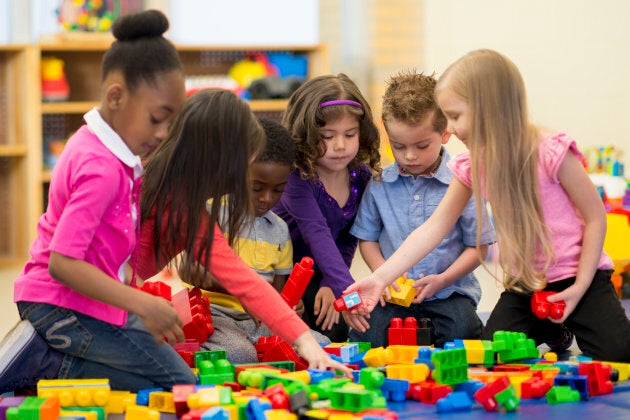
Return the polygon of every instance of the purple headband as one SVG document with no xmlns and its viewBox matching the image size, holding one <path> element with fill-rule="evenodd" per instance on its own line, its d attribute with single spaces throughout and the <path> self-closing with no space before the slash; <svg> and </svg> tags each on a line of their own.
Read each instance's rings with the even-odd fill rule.
<svg viewBox="0 0 630 420">
<path fill-rule="evenodd" d="M 363 109 L 363 105 L 360 103 L 356 101 L 344 99 L 339 99 L 341 100 L 334 100 L 323 102 L 319 105 L 319 108 L 323 108 L 331 106 L 340 105 L 348 105 L 356 107 Z"/>
</svg>

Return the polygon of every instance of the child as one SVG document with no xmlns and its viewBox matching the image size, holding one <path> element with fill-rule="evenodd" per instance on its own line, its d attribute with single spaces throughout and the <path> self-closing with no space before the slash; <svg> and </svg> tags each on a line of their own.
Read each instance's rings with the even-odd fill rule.
<svg viewBox="0 0 630 420">
<path fill-rule="evenodd" d="M 446 120 L 433 99 L 436 80 L 431 76 L 411 72 L 398 74 L 390 80 L 383 101 L 382 118 L 396 162 L 383 170 L 382 179 L 370 181 L 360 205 L 358 214 L 350 233 L 358 238 L 361 254 L 369 267 L 374 271 L 396 250 L 411 231 L 426 221 L 443 197 L 452 178 L 452 174 L 446 166 L 451 157 L 442 145 L 448 142 L 450 135 L 446 130 Z M 476 248 L 477 216 L 474 202 L 471 198 L 453 229 L 434 251 L 411 268 L 407 278 L 416 279 L 417 296 L 409 307 L 388 303 L 383 306 L 377 305 L 371 315 L 367 331 L 352 329 L 349 334 L 351 341 L 369 341 L 374 347 L 387 346 L 387 331 L 391 318 L 429 318 L 434 329 L 436 346 L 442 347 L 445 342 L 457 339 L 480 339 L 483 325 L 476 312 L 481 293 L 480 285 L 472 272 L 481 262 Z M 480 242 L 481 257 L 486 258 L 488 244 L 494 242 L 494 231 L 489 223 L 484 223 Z M 489 221 L 484 207 L 482 214 L 483 220 Z"/>
<path fill-rule="evenodd" d="M 496 330 L 523 332 L 538 344 L 553 338 L 562 322 L 574 334 L 583 353 L 598 360 L 630 362 L 630 324 L 610 282 L 612 261 L 602 250 L 606 227 L 605 209 L 601 200 L 582 165 L 575 141 L 564 134 L 552 134 L 541 131 L 528 121 L 524 84 L 518 69 L 508 58 L 492 50 L 477 50 L 466 55 L 450 66 L 440 78 L 436 87 L 436 99 L 447 120 L 447 129 L 466 145 L 470 151 L 454 158 L 449 165 L 455 176 L 443 200 L 428 221 L 416 229 L 393 255 L 371 275 L 348 289 L 360 291 L 365 303 L 364 314 L 374 307 L 382 290 L 407 268 L 428 254 L 452 228 L 473 193 L 480 212 L 482 199 L 487 197 L 492 207 L 499 248 L 499 263 L 506 274 L 504 281 L 505 288 L 484 329 L 484 339 L 491 339 Z M 564 315 L 558 320 L 538 320 L 530 308 L 531 292 L 544 289 L 557 292 L 549 301 L 566 301 Z"/>
<path fill-rule="evenodd" d="M 326 335 L 334 342 L 342 342 L 347 339 L 348 327 L 333 307 L 333 301 L 340 296 L 343 290 L 353 282 L 349 270 L 358 242 L 349 232 L 357 212 L 358 206 L 372 171 L 380 171 L 379 134 L 373 120 L 369 105 L 353 81 L 343 74 L 317 77 L 304 83 L 291 97 L 283 119 L 296 144 L 296 163 L 280 201 L 273 210 L 288 223 L 294 248 L 294 261 L 300 261 L 302 257 L 307 256 L 314 258 L 316 271 L 303 296 L 305 311 L 303 317 L 311 328 Z"/>
<path fill-rule="evenodd" d="M 166 137 L 168 126 L 184 104 L 185 96 L 184 74 L 176 48 L 161 35 L 168 29 L 168 19 L 159 11 L 147 11 L 118 18 L 111 29 L 116 39 L 104 56 L 102 67 L 102 98 L 100 107 L 89 111 L 84 117 L 85 123 L 69 140 L 54 170 L 50 186 L 48 209 L 38 222 L 38 235 L 30 249 L 31 257 L 15 283 L 14 299 L 23 320 L 9 333 L 1 347 L 0 393 L 21 388 L 33 389 L 39 378 L 109 378 L 112 389 L 132 390 L 154 387 L 170 388 L 176 383 L 195 383 L 195 377 L 179 355 L 169 345 L 162 345 L 165 338 L 170 342 L 183 341 L 182 323 L 172 306 L 162 299 L 128 286 L 132 275 L 125 268 L 136 246 L 139 222 L 137 209 L 142 168 L 140 157 L 154 148 Z"/>
<path fill-rule="evenodd" d="M 199 92 L 190 97 L 179 115 L 171 126 L 168 138 L 148 157 L 141 200 L 142 230 L 140 240 L 138 273 L 143 278 L 153 277 L 183 251 L 187 257 L 182 261 L 185 272 L 191 272 L 197 262 L 203 271 L 212 275 L 223 288 L 233 295 L 256 317 L 287 342 L 296 346 L 298 353 L 308 361 L 311 368 L 336 368 L 350 374 L 349 369 L 330 358 L 309 332 L 308 328 L 292 308 L 287 305 L 270 283 L 254 272 L 229 246 L 234 244 L 251 207 L 248 165 L 264 145 L 264 133 L 247 103 L 229 91 L 216 89 Z M 210 199 L 210 212 L 206 211 L 206 203 Z M 224 221 L 222 233 L 218 221 Z"/>
<path fill-rule="evenodd" d="M 287 182 L 294 159 L 294 146 L 293 141 L 287 130 L 279 123 L 267 118 L 260 118 L 259 121 L 264 130 L 266 139 L 265 149 L 257 156 L 249 168 L 252 204 L 254 209 L 254 218 L 249 218 L 239 233 L 234 249 L 241 258 L 280 293 L 293 267 L 292 248 L 287 224 L 270 210 L 279 200 Z M 211 302 L 214 331 L 201 347 L 208 350 L 226 350 L 228 359 L 233 363 L 258 363 L 257 352 L 254 345 L 260 337 L 274 334 L 257 319 L 249 315 L 239 301 L 216 282 L 207 274 L 204 286 L 212 291 L 204 292 Z M 183 266 L 179 273 L 180 277 L 186 281 L 192 276 L 201 274 L 195 271 L 187 274 Z M 317 342 L 326 344 L 330 342 L 327 337 L 313 331 Z M 191 283 L 199 283 L 200 279 L 193 279 Z"/>
</svg>

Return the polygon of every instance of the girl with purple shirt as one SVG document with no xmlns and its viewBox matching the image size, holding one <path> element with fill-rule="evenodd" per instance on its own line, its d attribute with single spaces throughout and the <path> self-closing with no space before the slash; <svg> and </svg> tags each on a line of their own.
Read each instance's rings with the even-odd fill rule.
<svg viewBox="0 0 630 420">
<path fill-rule="evenodd" d="M 273 209 L 289 226 L 294 249 L 294 261 L 300 261 L 303 256 L 313 257 L 315 264 L 315 273 L 303 296 L 305 310 L 303 318 L 310 327 L 326 335 L 335 343 L 347 340 L 348 327 L 333 306 L 333 302 L 353 281 L 349 271 L 358 242 L 349 232 L 355 218 L 362 195 L 372 174 L 380 173 L 379 132 L 373 121 L 370 107 L 355 83 L 344 74 L 321 76 L 307 81 L 291 96 L 282 124 L 289 130 L 296 144 L 296 161 L 280 201 Z"/>
</svg>

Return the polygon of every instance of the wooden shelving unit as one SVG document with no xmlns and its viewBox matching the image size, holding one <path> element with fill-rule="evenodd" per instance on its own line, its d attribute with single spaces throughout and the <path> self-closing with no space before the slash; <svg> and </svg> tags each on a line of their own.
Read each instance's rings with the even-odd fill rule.
<svg viewBox="0 0 630 420">
<path fill-rule="evenodd" d="M 44 152 L 50 141 L 67 139 L 82 123 L 83 114 L 99 104 L 101 58 L 112 42 L 111 36 L 94 38 L 88 37 L 60 37 L 44 40 L 38 45 L 22 45 L 0 46 L 0 195 L 5 200 L 0 207 L 0 265 L 23 263 L 27 256 L 29 246 L 36 234 L 36 224 L 44 209 L 51 169 L 44 165 Z M 254 53 L 285 53 L 308 58 L 307 78 L 329 72 L 327 53 L 324 45 L 310 46 L 267 47 L 233 46 L 177 46 L 187 75 L 221 76 L 227 74 L 229 68 L 236 62 Z M 63 102 L 42 102 L 40 71 L 41 58 L 52 56 L 63 60 L 70 89 L 70 99 Z M 279 117 L 286 107 L 287 100 L 260 100 L 249 102 L 252 108 L 257 114 Z"/>
</svg>

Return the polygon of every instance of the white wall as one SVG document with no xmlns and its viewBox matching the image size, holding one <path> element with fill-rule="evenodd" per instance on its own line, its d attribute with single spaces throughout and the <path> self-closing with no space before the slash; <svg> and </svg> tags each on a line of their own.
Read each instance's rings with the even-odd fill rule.
<svg viewBox="0 0 630 420">
<path fill-rule="evenodd" d="M 425 17 L 426 39 L 426 70 L 442 71 L 453 61 L 470 50 L 481 48 L 493 48 L 511 58 L 521 70 L 527 87 L 530 112 L 536 123 L 565 132 L 575 138 L 580 147 L 613 145 L 625 152 L 624 159 L 626 168 L 630 168 L 630 136 L 626 127 L 630 121 L 630 24 L 630 1 L 624 0 L 463 0 L 424 0 L 426 11 Z M 452 141 L 448 147 L 456 150 L 464 150 L 459 141 Z"/>
</svg>

